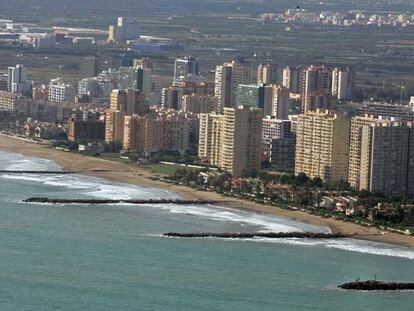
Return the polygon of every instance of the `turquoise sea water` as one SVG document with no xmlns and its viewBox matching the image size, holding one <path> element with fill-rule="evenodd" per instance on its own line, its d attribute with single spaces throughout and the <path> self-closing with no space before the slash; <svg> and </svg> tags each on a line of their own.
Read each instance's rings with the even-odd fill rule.
<svg viewBox="0 0 414 311">
<path fill-rule="evenodd" d="M 252 214 L 216 207 L 156 205 L 137 206 L 129 205 L 106 205 L 102 206 L 82 205 L 53 206 L 21 203 L 21 199 L 32 196 L 102 198 L 154 198 L 177 196 L 164 190 L 144 188 L 76 175 L 16 175 L 0 174 L 0 310 L 316 310 L 414 310 L 414 292 L 348 292 L 337 289 L 336 285 L 358 278 L 364 279 L 375 277 L 390 281 L 414 281 L 414 249 L 353 240 L 325 241 L 291 240 L 271 241 L 266 239 L 251 241 L 208 239 L 176 239 L 159 237 L 161 233 L 169 231 L 191 232 L 208 231 L 254 231 L 261 230 L 284 231 L 324 231 L 328 230 L 270 216 Z M 46 160 L 27 158 L 0 152 L 0 169 L 59 169 L 54 163 Z"/>
</svg>

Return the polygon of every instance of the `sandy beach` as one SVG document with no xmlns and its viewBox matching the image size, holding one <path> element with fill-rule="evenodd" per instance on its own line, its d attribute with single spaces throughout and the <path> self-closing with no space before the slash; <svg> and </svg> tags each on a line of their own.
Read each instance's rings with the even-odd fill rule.
<svg viewBox="0 0 414 311">
<path fill-rule="evenodd" d="M 84 156 L 78 154 L 54 150 L 44 146 L 26 142 L 23 140 L 0 135 L 0 150 L 9 152 L 22 154 L 28 156 L 49 159 L 54 161 L 68 171 L 74 171 L 86 175 L 99 177 L 118 182 L 124 182 L 142 186 L 160 188 L 175 192 L 179 194 L 186 199 L 196 199 L 223 200 L 227 201 L 226 205 L 233 208 L 252 211 L 260 213 L 265 213 L 272 214 L 315 225 L 329 227 L 333 232 L 351 235 L 356 235 L 356 238 L 399 245 L 403 246 L 414 247 L 414 237 L 401 235 L 396 233 L 386 232 L 381 231 L 375 228 L 368 228 L 352 223 L 344 222 L 329 218 L 323 218 L 299 211 L 291 211 L 226 197 L 220 195 L 212 192 L 197 191 L 189 187 L 172 185 L 148 179 L 153 175 L 150 171 L 135 165 L 122 163 L 96 158 Z"/>
</svg>

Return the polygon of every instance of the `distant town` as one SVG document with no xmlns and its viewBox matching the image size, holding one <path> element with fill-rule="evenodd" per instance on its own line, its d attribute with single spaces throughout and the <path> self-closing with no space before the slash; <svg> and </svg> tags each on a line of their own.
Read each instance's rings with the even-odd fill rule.
<svg viewBox="0 0 414 311">
<path fill-rule="evenodd" d="M 316 12 L 298 8 L 296 9 L 290 9 L 282 13 L 264 13 L 259 15 L 259 19 L 265 22 L 275 22 L 298 25 L 298 24 L 309 25 L 327 25 L 343 27 L 360 26 L 374 26 L 381 27 L 385 26 L 398 27 L 409 27 L 414 26 L 414 15 L 406 13 L 386 13 L 382 12 L 378 13 L 371 13 L 356 11 L 339 12 L 331 11 L 324 11 Z"/>
<path fill-rule="evenodd" d="M 10 65 L 0 76 L 0 133 L 32 140 L 65 152 L 74 152 L 143 166 L 156 164 L 163 168 L 153 177 L 166 182 L 187 185 L 202 191 L 213 191 L 269 205 L 275 205 L 291 209 L 299 209 L 325 217 L 333 217 L 370 226 L 375 225 L 409 235 L 414 228 L 414 98 L 406 100 L 410 95 L 403 84 L 394 86 L 401 95 L 399 102 L 376 101 L 369 98 L 355 99 L 357 74 L 351 65 L 309 64 L 281 65 L 273 62 L 253 63 L 237 57 L 232 57 L 203 73 L 198 59 L 181 51 L 180 43 L 173 39 L 139 35 L 139 24 L 133 19 L 120 17 L 106 31 L 84 28 L 57 27 L 45 29 L 35 25 L 16 23 L 10 20 L 0 20 L 0 41 L 4 44 L 18 44 L 38 49 L 60 46 L 90 46 L 101 45 L 117 51 L 132 51 L 151 53 L 174 51 L 183 54 L 174 60 L 172 83 L 166 86 L 156 59 L 148 56 L 134 57 L 124 56 L 111 63 L 103 60 L 99 51 L 83 58 L 78 81 L 57 76 L 46 83 L 31 80 L 30 67 L 20 63 Z M 404 27 L 413 24 L 413 17 L 405 14 L 383 16 L 354 13 L 345 15 L 329 12 L 315 14 L 300 10 L 277 14 L 265 14 L 260 17 L 265 21 L 281 21 L 329 24 L 341 26 L 360 25 L 391 25 Z"/>
</svg>

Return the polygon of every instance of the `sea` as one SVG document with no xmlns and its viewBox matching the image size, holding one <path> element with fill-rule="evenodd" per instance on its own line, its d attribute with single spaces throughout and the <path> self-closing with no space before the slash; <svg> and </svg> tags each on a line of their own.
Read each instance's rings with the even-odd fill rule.
<svg viewBox="0 0 414 311">
<path fill-rule="evenodd" d="M 0 173 L 0 311 L 71 310 L 356 310 L 414 310 L 414 291 L 378 292 L 347 291 L 336 288 L 340 284 L 358 279 L 379 279 L 389 281 L 414 281 L 414 249 L 379 243 L 349 239 L 331 240 L 285 239 L 226 240 L 215 238 L 186 239 L 161 237 L 163 232 L 206 232 L 300 231 L 329 232 L 328 228 L 318 227 L 271 215 L 256 214 L 217 206 L 112 204 L 108 205 L 59 205 L 22 203 L 23 199 L 30 197 L 120 199 L 180 198 L 177 194 L 165 190 L 141 187 L 87 176 L 58 174 L 53 175 Z M 0 151 L 0 170 L 62 170 L 57 164 L 45 159 L 32 158 Z"/>
</svg>

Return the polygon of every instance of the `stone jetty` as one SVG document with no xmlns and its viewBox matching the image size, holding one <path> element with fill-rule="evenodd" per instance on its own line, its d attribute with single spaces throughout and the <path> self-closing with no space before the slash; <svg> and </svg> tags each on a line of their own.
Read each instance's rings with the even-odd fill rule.
<svg viewBox="0 0 414 311">
<path fill-rule="evenodd" d="M 265 232 L 243 233 L 207 233 L 209 232 L 201 233 L 185 233 L 169 232 L 162 235 L 165 237 L 190 238 L 206 238 L 210 237 L 228 239 L 243 239 L 266 238 L 276 239 L 285 238 L 297 238 L 320 239 L 334 239 L 345 238 L 349 237 L 348 235 L 333 233 L 324 233 L 302 232 Z"/>
<path fill-rule="evenodd" d="M 414 283 L 404 283 L 388 282 L 384 282 L 373 280 L 368 280 L 366 281 L 356 281 L 343 284 L 338 286 L 339 288 L 349 290 L 360 290 L 364 291 L 381 290 L 414 290 Z"/>
<path fill-rule="evenodd" d="M 37 203 L 60 204 L 116 204 L 122 203 L 131 204 L 168 204 L 191 205 L 198 205 L 215 204 L 224 203 L 224 201 L 202 200 L 192 200 L 170 199 L 142 199 L 124 200 L 102 199 L 66 199 L 38 197 L 31 197 L 23 200 L 24 203 Z"/>
</svg>

